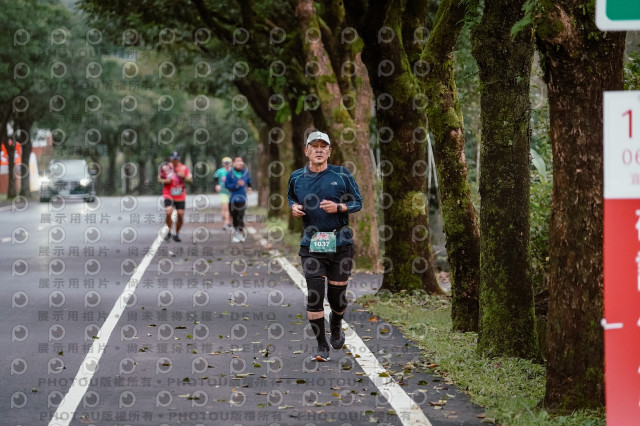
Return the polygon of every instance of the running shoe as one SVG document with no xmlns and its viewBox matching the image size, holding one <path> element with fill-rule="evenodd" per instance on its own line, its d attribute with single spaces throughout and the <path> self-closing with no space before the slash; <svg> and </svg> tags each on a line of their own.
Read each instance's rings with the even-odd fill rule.
<svg viewBox="0 0 640 426">
<path fill-rule="evenodd" d="M 337 350 L 342 348 L 345 342 L 345 335 L 343 331 L 341 326 L 341 322 L 337 324 L 334 323 L 333 318 L 333 310 L 329 317 L 329 321 L 331 334 L 329 340 L 329 342 L 333 348 Z"/>
<path fill-rule="evenodd" d="M 325 362 L 329 360 L 331 360 L 330 359 L 329 355 L 330 351 L 329 347 L 326 345 L 319 345 L 317 349 L 316 354 L 314 357 L 315 360 L 321 362 Z"/>
<path fill-rule="evenodd" d="M 169 241 L 171 240 L 172 234 L 171 232 L 168 232 L 164 239 L 164 240 L 168 242 Z"/>
<path fill-rule="evenodd" d="M 177 242 L 181 242 L 182 241 L 178 234 L 174 234 L 176 235 L 173 235 L 173 240 Z"/>
</svg>

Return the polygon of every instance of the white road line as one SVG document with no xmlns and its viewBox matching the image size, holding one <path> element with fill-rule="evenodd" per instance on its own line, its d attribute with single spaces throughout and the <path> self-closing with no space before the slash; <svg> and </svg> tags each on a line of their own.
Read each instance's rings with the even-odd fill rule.
<svg viewBox="0 0 640 426">
<path fill-rule="evenodd" d="M 48 426 L 67 426 L 73 420 L 74 414 L 87 389 L 94 374 L 98 368 L 100 358 L 104 352 L 106 345 L 126 306 L 129 299 L 134 293 L 146 269 L 163 241 L 167 230 L 166 225 L 162 230 L 141 262 L 136 271 L 127 284 L 98 333 L 89 352 L 83 361 L 70 389 L 58 407 Z"/>
<path fill-rule="evenodd" d="M 361 356 L 355 359 L 369 378 L 376 386 L 394 409 L 403 425 L 410 426 L 431 426 L 430 422 L 419 405 L 415 403 L 393 378 L 380 376 L 381 372 L 388 376 L 388 372 L 380 363 L 351 326 L 343 319 L 343 328 L 345 332 L 347 346 L 351 353 Z M 306 281 L 301 273 L 283 256 L 276 250 L 270 250 L 271 254 L 282 266 L 297 287 L 307 296 Z M 327 319 L 331 310 L 325 299 L 324 312 Z M 257 231 L 250 227 L 249 232 L 253 234 Z"/>
<path fill-rule="evenodd" d="M 6 243 L 11 241 L 11 237 L 6 237 L 1 240 L 2 243 Z"/>
</svg>

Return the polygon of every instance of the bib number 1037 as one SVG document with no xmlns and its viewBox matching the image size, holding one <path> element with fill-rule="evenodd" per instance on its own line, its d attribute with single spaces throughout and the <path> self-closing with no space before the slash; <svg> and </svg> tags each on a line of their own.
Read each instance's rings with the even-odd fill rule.
<svg viewBox="0 0 640 426">
<path fill-rule="evenodd" d="M 336 252 L 336 235 L 332 232 L 315 232 L 310 241 L 310 247 L 308 251 L 318 253 L 332 253 Z"/>
</svg>

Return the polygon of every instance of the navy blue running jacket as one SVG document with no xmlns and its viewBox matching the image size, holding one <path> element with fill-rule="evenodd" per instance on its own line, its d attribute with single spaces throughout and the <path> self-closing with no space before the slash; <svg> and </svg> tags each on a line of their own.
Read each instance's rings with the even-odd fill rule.
<svg viewBox="0 0 640 426">
<path fill-rule="evenodd" d="M 316 173 L 310 171 L 308 165 L 301 169 L 295 170 L 290 176 L 287 195 L 290 209 L 293 204 L 301 204 L 306 215 L 302 219 L 305 230 L 300 245 L 309 247 L 311 235 L 315 231 L 336 231 L 336 242 L 337 246 L 353 244 L 353 235 L 348 226 L 348 213 L 354 213 L 362 209 L 362 198 L 358 187 L 349 170 L 344 167 L 329 164 L 326 170 Z M 329 214 L 318 206 L 323 199 L 339 203 L 345 203 L 347 207 L 347 212 Z"/>
</svg>

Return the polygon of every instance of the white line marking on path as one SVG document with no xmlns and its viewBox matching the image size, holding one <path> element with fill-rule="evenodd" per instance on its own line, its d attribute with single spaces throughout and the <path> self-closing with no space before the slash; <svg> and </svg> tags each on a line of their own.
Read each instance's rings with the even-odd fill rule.
<svg viewBox="0 0 640 426">
<path fill-rule="evenodd" d="M 48 426 L 67 426 L 72 421 L 77 408 L 85 393 L 95 372 L 98 368 L 100 359 L 104 352 L 107 343 L 130 298 L 134 293 L 146 269 L 162 243 L 167 230 L 166 225 L 159 234 L 116 302 L 109 315 L 97 335 L 98 338 L 94 341 L 77 374 L 70 389 L 58 407 Z"/>
<path fill-rule="evenodd" d="M 355 359 L 369 378 L 376 386 L 380 392 L 389 402 L 397 414 L 398 419 L 406 426 L 431 426 L 430 422 L 419 405 L 415 403 L 392 377 L 380 377 L 381 373 L 389 372 L 381 365 L 373 354 L 351 326 L 343 319 L 343 331 L 345 329 L 346 343 L 350 352 L 359 354 L 360 358 Z M 298 288 L 307 296 L 306 281 L 301 273 L 283 256 L 276 250 L 270 250 L 272 258 L 279 262 Z M 324 312 L 327 319 L 331 310 L 325 299 Z M 256 230 L 252 226 L 248 229 L 251 234 L 255 234 Z"/>
<path fill-rule="evenodd" d="M 6 243 L 11 241 L 11 237 L 6 237 L 2 239 L 2 243 Z"/>
</svg>

